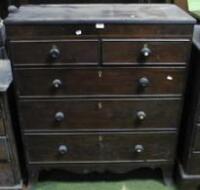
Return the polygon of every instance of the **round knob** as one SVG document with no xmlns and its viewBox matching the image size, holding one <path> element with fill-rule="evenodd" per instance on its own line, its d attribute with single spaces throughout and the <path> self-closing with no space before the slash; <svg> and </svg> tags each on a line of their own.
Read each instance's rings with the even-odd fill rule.
<svg viewBox="0 0 200 190">
<path fill-rule="evenodd" d="M 140 153 L 141 153 L 145 150 L 144 149 L 143 145 L 135 145 L 135 149 L 134 147 L 135 151 L 135 152 Z"/>
<path fill-rule="evenodd" d="M 50 57 L 54 60 L 58 59 L 60 55 L 60 50 L 56 47 L 52 47 L 52 48 L 49 53 Z"/>
<path fill-rule="evenodd" d="M 137 118 L 141 121 L 145 119 L 146 115 L 147 114 L 143 111 L 138 111 L 137 114 Z"/>
<path fill-rule="evenodd" d="M 145 57 L 149 57 L 151 53 L 151 51 L 148 47 L 144 47 L 141 51 L 142 55 Z"/>
<path fill-rule="evenodd" d="M 58 148 L 58 152 L 62 155 L 66 154 L 68 151 L 68 147 L 65 145 L 60 145 Z"/>
<path fill-rule="evenodd" d="M 55 115 L 55 120 L 58 122 L 60 122 L 64 120 L 64 113 L 62 112 L 57 112 Z"/>
<path fill-rule="evenodd" d="M 62 81 L 59 79 L 55 79 L 54 81 L 53 79 L 52 86 L 55 88 L 60 88 L 62 85 Z"/>
<path fill-rule="evenodd" d="M 144 88 L 149 86 L 150 82 L 148 78 L 147 77 L 143 77 L 139 79 L 139 85 Z"/>
</svg>

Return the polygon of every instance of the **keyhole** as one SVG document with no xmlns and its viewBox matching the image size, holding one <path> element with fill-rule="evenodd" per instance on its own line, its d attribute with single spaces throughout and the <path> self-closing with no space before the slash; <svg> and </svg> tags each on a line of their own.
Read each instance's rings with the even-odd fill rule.
<svg viewBox="0 0 200 190">
<path fill-rule="evenodd" d="M 98 104 L 98 109 L 102 109 L 103 107 L 102 103 L 100 101 Z"/>
<path fill-rule="evenodd" d="M 102 71 L 98 71 L 98 77 L 101 78 L 102 78 Z"/>
</svg>

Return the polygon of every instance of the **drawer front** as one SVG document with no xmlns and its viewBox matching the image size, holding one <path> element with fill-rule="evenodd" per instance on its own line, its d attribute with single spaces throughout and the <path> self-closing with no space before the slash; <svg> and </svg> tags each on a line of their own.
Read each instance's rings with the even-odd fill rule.
<svg viewBox="0 0 200 190">
<path fill-rule="evenodd" d="M 7 25 L 6 27 L 7 31 L 7 35 L 9 39 L 14 40 L 45 39 L 49 40 L 50 39 L 57 39 L 78 38 L 76 39 L 85 38 L 110 37 L 113 38 L 158 38 L 192 38 L 193 30 L 193 25 L 189 25 L 165 24 L 160 25 L 158 24 L 152 25 L 154 24 L 105 24 L 103 29 L 96 27 L 96 24 L 65 24 L 61 25 L 61 24 L 50 25 L 46 24 L 42 25 L 41 24 L 27 25 L 23 25 L 17 24 L 19 25 Z M 77 31 L 81 31 L 81 36 L 80 33 L 77 36 Z M 23 30 L 23 35 L 22 33 Z"/>
<path fill-rule="evenodd" d="M 8 152 L 9 152 L 7 143 L 6 138 L 2 137 L 0 137 L 0 162 L 4 162 L 9 160 L 9 156 Z"/>
<path fill-rule="evenodd" d="M 51 96 L 56 97 L 60 96 L 85 95 L 97 95 L 101 96 L 110 95 L 139 95 L 172 94 L 176 94 L 180 95 L 183 91 L 186 71 L 184 67 L 178 68 L 174 68 L 170 67 L 166 68 L 154 67 L 145 68 L 139 67 L 134 68 L 90 68 L 86 69 L 82 68 L 77 69 L 75 68 L 67 69 L 69 68 L 31 69 L 15 69 L 15 75 L 18 87 L 18 95 L 23 96 Z"/>
<path fill-rule="evenodd" d="M 33 134 L 25 135 L 25 140 L 27 148 L 28 154 L 28 159 L 29 163 L 44 163 L 69 162 L 74 163 L 81 162 L 85 163 L 86 162 L 123 162 L 146 161 L 151 160 L 158 161 L 160 160 L 165 161 L 174 160 L 174 150 L 176 138 L 176 133 L 138 133 L 134 134 L 129 133 L 119 134 L 115 133 L 97 134 L 63 134 L 39 134 L 41 135 Z"/>
<path fill-rule="evenodd" d="M 21 125 L 24 130 L 38 131 L 45 130 L 49 131 L 50 130 L 56 131 L 63 130 L 79 131 L 96 130 L 102 131 L 115 130 L 138 130 L 143 128 L 148 129 L 174 129 L 178 127 L 179 123 L 182 100 L 178 99 L 126 99 L 122 100 L 118 99 L 114 100 L 105 99 L 93 100 L 61 100 L 21 100 L 19 103 Z"/>
<path fill-rule="evenodd" d="M 93 65 L 97 65 L 99 61 L 99 45 L 98 40 L 72 40 L 50 41 L 46 41 L 27 41 L 11 42 L 10 47 L 13 61 L 15 65 L 45 65 L 49 66 L 56 65 L 79 65 L 84 64 Z"/>
<path fill-rule="evenodd" d="M 197 124 L 196 129 L 197 127 L 194 139 L 194 144 L 193 149 L 196 151 L 200 151 L 200 126 L 198 125 Z"/>
<path fill-rule="evenodd" d="M 176 42 L 167 42 L 153 41 L 149 41 L 119 40 L 103 40 L 103 64 L 107 65 L 126 64 L 128 65 L 141 63 L 142 64 L 167 64 L 171 63 L 180 64 L 184 64 L 188 61 L 191 43 L 189 42 L 184 41 Z"/>
</svg>

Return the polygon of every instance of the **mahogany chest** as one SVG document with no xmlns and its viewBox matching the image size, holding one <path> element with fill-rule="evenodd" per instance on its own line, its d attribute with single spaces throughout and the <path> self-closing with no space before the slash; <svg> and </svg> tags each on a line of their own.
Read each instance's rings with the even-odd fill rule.
<svg viewBox="0 0 200 190">
<path fill-rule="evenodd" d="M 193 28 L 195 20 L 175 5 L 115 4 L 99 5 L 72 5 L 32 5 L 22 6 L 18 9 L 13 10 L 5 21 L 8 40 L 9 55 L 12 60 L 12 65 L 14 73 L 15 85 L 21 131 L 23 138 L 30 178 L 36 177 L 39 171 L 45 169 L 63 169 L 75 172 L 86 173 L 93 171 L 105 171 L 124 172 L 142 167 L 161 168 L 166 179 L 170 177 L 173 168 L 177 142 L 177 136 L 182 110 L 182 105 L 185 89 Z"/>
</svg>

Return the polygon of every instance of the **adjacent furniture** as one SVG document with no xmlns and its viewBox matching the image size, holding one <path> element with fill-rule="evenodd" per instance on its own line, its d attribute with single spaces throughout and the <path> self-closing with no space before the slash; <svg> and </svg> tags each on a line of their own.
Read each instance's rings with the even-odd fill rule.
<svg viewBox="0 0 200 190">
<path fill-rule="evenodd" d="M 0 189 L 8 190 L 12 189 L 16 189 L 17 190 L 22 189 L 22 182 L 19 165 L 17 152 L 16 148 L 16 144 L 14 136 L 13 131 L 8 102 L 8 89 L 10 84 L 12 80 L 12 75 L 11 70 L 10 63 L 8 60 L 4 60 L 0 59 Z"/>
<path fill-rule="evenodd" d="M 34 180 L 40 170 L 59 169 L 82 173 L 97 171 L 125 172 L 142 167 L 161 168 L 167 183 L 172 173 L 176 151 L 178 128 L 179 127 L 188 68 L 188 62 L 190 54 L 193 27 L 195 20 L 175 5 L 116 4 L 98 5 L 28 5 L 13 9 L 5 21 L 9 51 L 14 73 L 16 94 L 21 129 L 26 155 L 26 160 L 30 179 Z"/>
<path fill-rule="evenodd" d="M 14 135 L 12 123 L 10 113 L 10 107 L 8 102 L 10 85 L 12 82 L 12 74 L 10 61 L 6 59 L 4 44 L 5 42 L 5 32 L 4 27 L 1 21 L 0 22 L 0 189 L 1 189 L 7 190 L 14 189 L 18 190 L 22 188 L 22 182 L 16 147 L 16 143 Z"/>
<path fill-rule="evenodd" d="M 190 81 L 188 85 L 188 91 L 189 91 L 184 112 L 183 123 L 183 129 L 180 136 L 179 166 L 178 170 L 179 176 L 178 180 L 180 189 L 187 190 L 185 189 L 196 190 L 200 187 L 200 63 L 200 26 L 196 26 L 195 29 L 193 43 L 192 59 L 191 63 L 193 66 L 190 72 Z"/>
<path fill-rule="evenodd" d="M 173 0 L 173 4 L 174 3 L 180 7 L 187 11 L 188 9 L 188 0 Z"/>
</svg>

